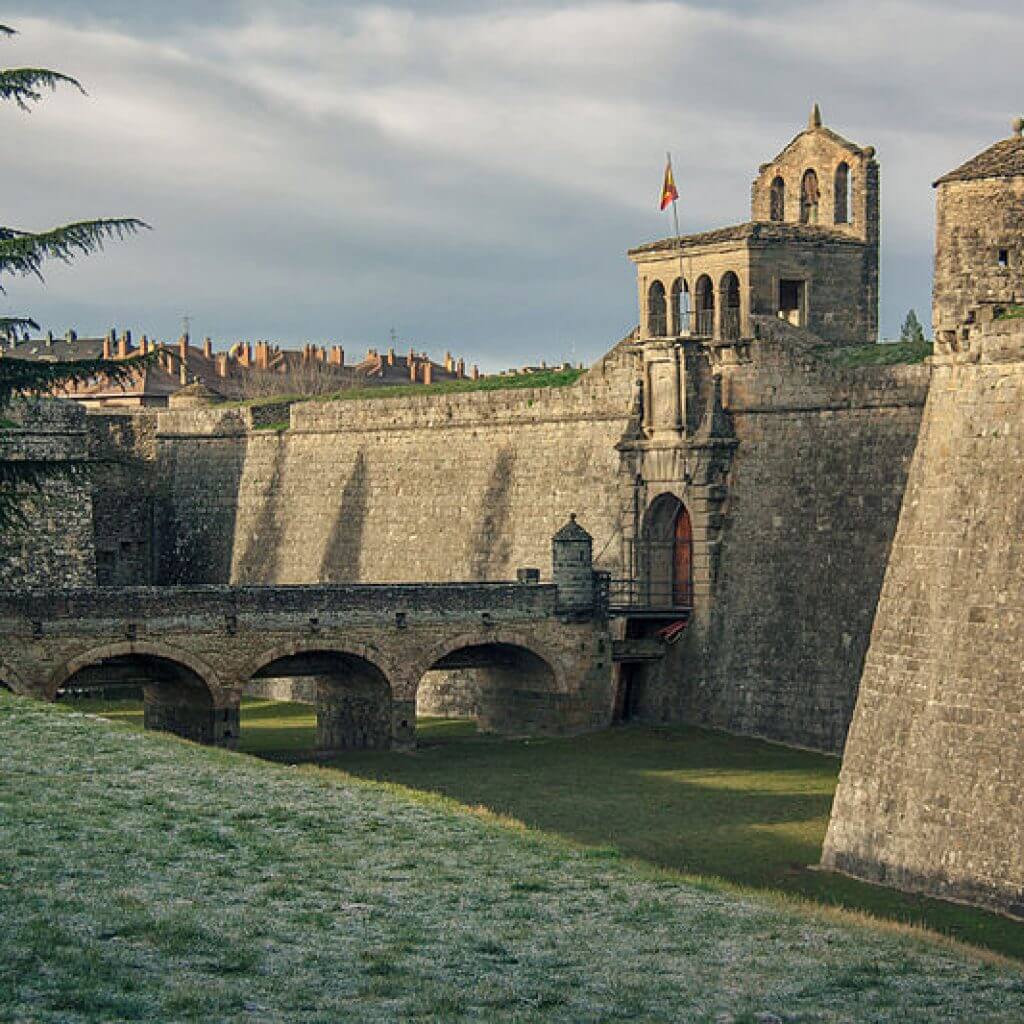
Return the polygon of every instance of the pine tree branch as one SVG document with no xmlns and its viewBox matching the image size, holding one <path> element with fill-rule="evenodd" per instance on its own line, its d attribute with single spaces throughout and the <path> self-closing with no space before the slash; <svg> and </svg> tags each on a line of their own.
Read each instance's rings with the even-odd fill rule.
<svg viewBox="0 0 1024 1024">
<path fill-rule="evenodd" d="M 48 69 L 38 68 L 14 68 L 0 70 L 0 100 L 13 100 L 22 110 L 27 112 L 31 110 L 30 104 L 40 101 L 43 97 L 43 89 L 55 91 L 59 84 L 69 84 L 86 96 L 85 88 L 74 78 Z"/>
<path fill-rule="evenodd" d="M 68 262 L 76 255 L 93 253 L 102 249 L 105 241 L 112 238 L 122 239 L 150 226 L 137 218 L 106 218 L 64 225 L 42 233 L 32 233 L 10 228 L 0 227 L 0 274 L 27 275 L 42 278 L 41 265 L 48 258 L 55 258 Z"/>
<path fill-rule="evenodd" d="M 0 336 L 10 337 L 17 329 L 28 329 L 41 330 L 40 325 L 30 317 L 24 316 L 0 316 Z"/>
<path fill-rule="evenodd" d="M 82 383 L 101 377 L 113 383 L 125 383 L 155 360 L 156 352 L 123 360 L 94 359 L 53 362 L 44 362 L 7 356 L 0 358 L 0 412 L 15 396 L 44 395 L 70 383 Z"/>
</svg>

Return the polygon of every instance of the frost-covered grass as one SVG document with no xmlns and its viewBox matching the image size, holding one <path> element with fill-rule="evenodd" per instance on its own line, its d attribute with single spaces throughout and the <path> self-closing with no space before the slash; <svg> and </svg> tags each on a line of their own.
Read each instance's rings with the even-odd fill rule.
<svg viewBox="0 0 1024 1024">
<path fill-rule="evenodd" d="M 829 907 L 837 905 L 887 921 L 915 924 L 1024 961 L 1024 924 L 974 908 L 908 894 L 811 869 L 819 860 L 840 764 L 836 758 L 694 728 L 633 726 L 570 739 L 508 741 L 475 735 L 473 722 L 420 718 L 417 753 L 350 752 L 324 768 L 369 780 L 402 784 L 413 791 L 445 795 L 464 807 L 484 807 L 493 813 L 578 844 L 614 848 L 619 854 L 710 884 L 794 897 Z M 316 719 L 310 706 L 265 700 L 245 700 L 242 709 L 241 750 L 278 760 L 300 760 L 313 752 Z M 130 703 L 76 703 L 72 705 L 141 725 L 141 705 Z"/>
<path fill-rule="evenodd" d="M 828 1022 L 1021 1021 L 1024 976 L 1012 967 L 980 961 L 904 934 L 880 932 L 705 888 L 622 861 L 610 847 L 580 849 L 436 798 L 414 797 L 394 787 L 345 779 L 337 773 L 272 764 L 0 694 L 0 1019 L 32 1021 L 547 1021 Z"/>
</svg>

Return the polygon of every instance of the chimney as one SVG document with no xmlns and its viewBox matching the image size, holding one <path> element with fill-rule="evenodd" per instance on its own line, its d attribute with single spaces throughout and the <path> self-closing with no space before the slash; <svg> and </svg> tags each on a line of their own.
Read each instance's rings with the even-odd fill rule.
<svg viewBox="0 0 1024 1024">
<path fill-rule="evenodd" d="M 53 336 L 52 331 L 48 330 L 46 334 L 45 343 L 46 347 L 52 347 L 53 343 Z"/>
<path fill-rule="evenodd" d="M 445 355 L 444 364 L 444 368 L 446 372 L 450 373 L 452 372 L 453 358 L 450 351 L 446 351 Z"/>
<path fill-rule="evenodd" d="M 118 342 L 117 354 L 119 359 L 127 358 L 129 351 L 129 336 L 126 331 L 120 338 Z"/>
<path fill-rule="evenodd" d="M 203 345 L 203 353 L 205 358 L 212 359 L 213 355 L 212 341 L 209 337 L 205 337 Z"/>
<path fill-rule="evenodd" d="M 460 357 L 457 363 L 456 368 L 456 373 L 457 377 L 461 379 L 465 377 L 465 363 L 464 359 Z"/>
<path fill-rule="evenodd" d="M 480 373 L 478 365 L 474 364 L 472 367 L 472 380 L 480 380 Z"/>
<path fill-rule="evenodd" d="M 188 381 L 188 376 L 186 363 L 182 361 L 179 368 L 179 376 L 180 384 L 183 386 L 187 385 Z"/>
<path fill-rule="evenodd" d="M 108 360 L 112 359 L 112 347 L 109 335 L 103 339 L 102 358 Z"/>
<path fill-rule="evenodd" d="M 418 367 L 417 362 L 410 352 L 410 354 L 408 363 L 409 367 L 410 381 L 415 383 L 417 381 Z"/>
<path fill-rule="evenodd" d="M 187 361 L 189 345 L 189 338 L 187 334 L 183 334 L 180 338 L 178 343 L 179 355 L 180 359 L 183 363 Z"/>
<path fill-rule="evenodd" d="M 389 347 L 387 351 L 387 362 L 389 366 L 394 366 L 395 362 L 395 350 L 393 347 Z"/>
<path fill-rule="evenodd" d="M 219 377 L 224 378 L 228 377 L 228 357 L 227 353 L 221 353 L 216 356 L 216 363 L 217 373 Z"/>
<path fill-rule="evenodd" d="M 423 363 L 423 382 L 426 386 L 432 384 L 432 367 L 433 365 L 429 359 Z"/>
<path fill-rule="evenodd" d="M 65 338 L 66 342 L 70 343 L 75 341 L 76 337 L 75 332 L 70 328 L 66 333 Z"/>
</svg>

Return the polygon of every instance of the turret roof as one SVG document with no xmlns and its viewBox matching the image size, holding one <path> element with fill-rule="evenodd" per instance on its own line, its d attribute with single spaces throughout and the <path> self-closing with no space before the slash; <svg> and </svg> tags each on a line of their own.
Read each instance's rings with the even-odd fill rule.
<svg viewBox="0 0 1024 1024">
<path fill-rule="evenodd" d="M 1024 138 L 1017 134 L 1009 138 L 1001 140 L 955 169 L 936 180 L 934 186 L 949 182 L 1008 177 L 1024 176 Z"/>
<path fill-rule="evenodd" d="M 553 535 L 553 541 L 592 541 L 591 535 L 577 523 L 575 513 L 571 513 L 569 517 L 569 521 Z"/>
</svg>

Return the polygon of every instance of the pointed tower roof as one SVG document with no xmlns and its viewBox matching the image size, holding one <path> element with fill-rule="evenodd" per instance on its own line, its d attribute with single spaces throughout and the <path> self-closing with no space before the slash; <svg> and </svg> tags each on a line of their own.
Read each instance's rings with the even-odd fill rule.
<svg viewBox="0 0 1024 1024">
<path fill-rule="evenodd" d="M 935 181 L 933 187 L 948 182 L 1024 176 L 1024 119 L 1017 117 L 1013 123 L 1013 135 L 994 144 L 979 154 Z"/>
<path fill-rule="evenodd" d="M 554 541 L 592 541 L 592 536 L 576 522 L 576 513 L 570 513 L 569 520 L 564 526 L 555 533 L 552 539 Z"/>
</svg>

